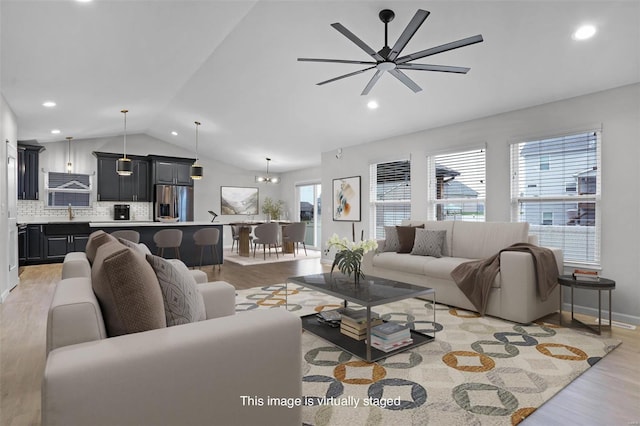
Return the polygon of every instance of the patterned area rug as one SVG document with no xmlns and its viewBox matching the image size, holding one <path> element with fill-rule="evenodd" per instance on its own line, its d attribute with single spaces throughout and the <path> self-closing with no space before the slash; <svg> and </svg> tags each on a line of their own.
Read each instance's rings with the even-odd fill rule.
<svg viewBox="0 0 640 426">
<path fill-rule="evenodd" d="M 427 333 L 436 332 L 434 341 L 375 363 L 367 363 L 307 332 L 303 332 L 303 396 L 310 403 L 303 407 L 303 420 L 306 425 L 470 425 L 517 425 L 537 408 L 619 345 L 621 341 L 547 323 L 521 325 L 490 317 L 481 318 L 474 313 L 436 304 L 436 323 L 430 303 L 416 298 L 374 308 L 384 319 L 410 325 L 414 329 Z M 285 285 L 277 285 L 237 291 L 237 312 L 259 309 L 282 309 L 285 304 Z M 341 300 L 295 285 L 288 285 L 288 309 L 300 315 L 338 307 Z"/>
<path fill-rule="evenodd" d="M 299 252 L 295 256 L 291 253 L 282 254 L 280 251 L 277 258 L 273 248 L 270 257 L 268 251 L 267 251 L 265 260 L 261 249 L 257 249 L 255 259 L 252 252 L 249 257 L 240 256 L 234 252 L 225 251 L 224 256 L 224 261 L 227 261 L 239 264 L 245 266 L 258 265 L 262 265 L 266 263 L 275 263 L 293 261 L 309 259 L 320 258 L 321 254 L 321 251 L 307 249 L 307 254 L 306 256 L 302 247 Z"/>
</svg>

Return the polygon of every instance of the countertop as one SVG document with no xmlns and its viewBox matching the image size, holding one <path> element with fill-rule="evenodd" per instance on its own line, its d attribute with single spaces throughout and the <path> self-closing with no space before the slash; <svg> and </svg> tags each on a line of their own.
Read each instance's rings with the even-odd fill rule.
<svg viewBox="0 0 640 426">
<path fill-rule="evenodd" d="M 89 223 L 89 227 L 96 228 L 119 227 L 160 226 L 195 226 L 218 225 L 222 225 L 225 224 L 221 222 L 201 221 L 175 222 L 156 222 L 148 220 L 112 220 L 101 218 L 93 220 L 87 218 L 79 217 L 70 220 L 67 218 L 41 218 L 34 217 L 32 218 L 22 218 L 17 221 L 18 225 L 35 224 L 66 223 Z"/>
</svg>

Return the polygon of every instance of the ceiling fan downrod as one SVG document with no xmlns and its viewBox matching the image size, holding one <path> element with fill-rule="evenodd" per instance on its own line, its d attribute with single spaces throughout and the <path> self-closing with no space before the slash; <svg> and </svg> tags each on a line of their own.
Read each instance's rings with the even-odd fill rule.
<svg viewBox="0 0 640 426">
<path fill-rule="evenodd" d="M 385 27 L 385 31 L 384 48 L 381 50 L 389 50 L 388 41 L 388 23 L 392 21 L 394 19 L 395 15 L 395 14 L 392 10 L 388 9 L 385 9 L 379 12 L 379 19 L 384 23 Z M 382 55 L 385 56 L 386 58 L 386 55 Z"/>
</svg>

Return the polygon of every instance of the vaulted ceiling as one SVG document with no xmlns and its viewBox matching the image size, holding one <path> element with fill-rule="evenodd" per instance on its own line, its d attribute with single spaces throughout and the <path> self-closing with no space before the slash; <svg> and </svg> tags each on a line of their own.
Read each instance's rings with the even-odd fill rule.
<svg viewBox="0 0 640 426">
<path fill-rule="evenodd" d="M 130 1 L 96 0 L 92 2 L 1 0 L 1 92 L 17 116 L 20 140 L 59 141 L 70 135 L 77 139 L 119 135 L 123 132 L 121 108 L 128 108 L 128 133 L 144 133 L 192 151 L 195 144 L 194 121 L 199 121 L 200 154 L 253 171 L 264 168 L 264 157 L 272 157 L 271 170 L 279 172 L 319 165 L 321 152 L 585 94 L 640 81 L 640 2 L 636 1 L 392 1 Z M 297 62 L 298 57 L 370 60 L 369 56 L 329 25 L 338 21 L 377 51 L 384 45 L 384 27 L 377 15 L 384 8 L 392 8 L 397 16 L 389 25 L 389 43 L 393 44 L 419 7 L 432 12 L 402 53 L 407 54 L 477 34 L 483 35 L 485 42 L 415 61 L 425 63 L 471 67 L 467 75 L 407 70 L 407 74 L 424 89 L 415 94 L 389 75 L 384 75 L 368 96 L 360 96 L 373 71 L 320 86 L 315 83 L 360 69 L 359 65 Z M 585 42 L 572 39 L 572 32 L 584 22 L 597 26 L 598 33 Z M 53 109 L 41 106 L 48 99 L 58 103 Z M 379 109 L 367 109 L 369 100 L 377 100 Z M 57 136 L 50 133 L 53 128 L 62 130 Z"/>
</svg>

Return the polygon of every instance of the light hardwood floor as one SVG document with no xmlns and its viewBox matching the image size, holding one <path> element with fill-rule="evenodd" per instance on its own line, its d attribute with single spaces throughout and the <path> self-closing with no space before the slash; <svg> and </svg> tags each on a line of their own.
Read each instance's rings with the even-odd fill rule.
<svg viewBox="0 0 640 426">
<path fill-rule="evenodd" d="M 56 283 L 60 278 L 61 264 L 32 266 L 21 268 L 20 285 L 12 291 L 4 304 L 0 305 L 0 426 L 40 425 L 40 383 L 45 363 L 45 343 L 47 312 Z M 640 425 L 640 330 L 630 331 L 613 327 L 612 336 L 623 341 L 622 345 L 551 399 L 521 424 L 526 425 Z M 301 275 L 327 271 L 327 266 L 320 263 L 319 259 L 306 259 L 297 261 L 244 267 L 231 263 L 225 263 L 221 271 L 204 266 L 210 280 L 225 280 L 239 289 L 281 283 L 289 276 Z M 557 318 L 549 317 L 547 321 L 554 322 Z"/>
</svg>

